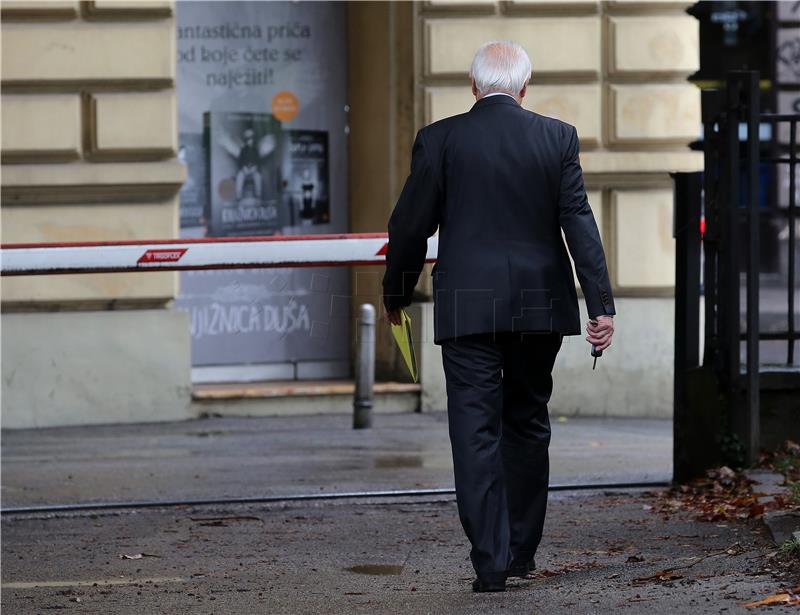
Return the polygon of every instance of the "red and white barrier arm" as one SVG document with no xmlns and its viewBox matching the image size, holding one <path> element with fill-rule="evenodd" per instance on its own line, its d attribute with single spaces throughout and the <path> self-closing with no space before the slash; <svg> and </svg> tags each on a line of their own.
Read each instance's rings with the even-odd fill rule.
<svg viewBox="0 0 800 615">
<path fill-rule="evenodd" d="M 385 233 L 351 234 L 185 239 L 142 241 L 20 244 L 5 244 L 0 246 L 0 276 L 180 270 L 344 266 L 383 264 L 388 244 L 386 232 Z M 427 263 L 435 261 L 438 248 L 438 236 L 428 239 Z"/>
</svg>

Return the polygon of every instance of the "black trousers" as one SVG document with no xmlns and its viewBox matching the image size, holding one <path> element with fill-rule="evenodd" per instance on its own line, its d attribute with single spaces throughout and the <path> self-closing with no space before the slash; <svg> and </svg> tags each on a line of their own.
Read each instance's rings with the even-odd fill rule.
<svg viewBox="0 0 800 615">
<path fill-rule="evenodd" d="M 533 560 L 542 535 L 548 495 L 550 426 L 547 406 L 553 387 L 551 372 L 562 341 L 560 333 L 503 333 L 473 335 L 442 341 L 442 351 L 447 390 L 449 431 L 453 456 L 457 502 L 460 520 L 472 547 L 470 556 L 477 575 L 488 581 L 505 579 L 510 565 L 523 565 Z"/>
</svg>

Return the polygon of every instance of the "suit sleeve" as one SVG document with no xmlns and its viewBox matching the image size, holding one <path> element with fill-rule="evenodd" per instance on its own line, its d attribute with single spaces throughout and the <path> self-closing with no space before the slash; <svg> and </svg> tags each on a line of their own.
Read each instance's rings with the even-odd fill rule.
<svg viewBox="0 0 800 615">
<path fill-rule="evenodd" d="M 576 130 L 571 126 L 567 126 L 567 132 L 562 141 L 562 170 L 559 199 L 559 218 L 576 271 L 590 319 L 602 315 L 612 315 L 616 313 L 608 273 L 605 255 L 594 216 L 589 205 L 584 186 L 583 175 L 579 160 L 579 143 Z"/>
<path fill-rule="evenodd" d="M 431 165 L 423 134 L 421 130 L 417 135 L 412 151 L 411 171 L 388 223 L 389 240 L 386 261 L 386 270 L 383 280 L 383 299 L 386 310 L 392 310 L 410 305 L 414 288 L 422 271 L 427 251 L 427 239 L 436 232 L 439 221 L 440 193 L 438 180 Z"/>
</svg>

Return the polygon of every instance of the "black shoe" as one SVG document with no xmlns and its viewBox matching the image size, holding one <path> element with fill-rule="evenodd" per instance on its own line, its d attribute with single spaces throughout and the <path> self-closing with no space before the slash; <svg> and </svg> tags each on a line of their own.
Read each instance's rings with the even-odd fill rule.
<svg viewBox="0 0 800 615">
<path fill-rule="evenodd" d="M 499 582 L 491 582 L 476 578 L 471 585 L 474 592 L 504 592 L 506 589 L 506 585 L 505 581 Z"/>
<path fill-rule="evenodd" d="M 528 562 L 523 564 L 512 562 L 508 572 L 508 577 L 516 577 L 523 578 L 527 577 L 530 573 L 536 569 L 535 563 L 534 559 Z"/>
</svg>

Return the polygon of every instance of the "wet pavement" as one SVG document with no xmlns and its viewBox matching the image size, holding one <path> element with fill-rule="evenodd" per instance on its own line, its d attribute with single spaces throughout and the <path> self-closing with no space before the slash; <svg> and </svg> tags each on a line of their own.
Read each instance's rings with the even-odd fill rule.
<svg viewBox="0 0 800 615">
<path fill-rule="evenodd" d="M 452 463 L 445 413 L 375 415 L 373 429 L 352 430 L 350 416 L 334 415 L 248 418 L 226 417 L 167 423 L 12 430 L 2 431 L 2 507 L 138 500 L 212 499 L 395 489 L 452 488 Z M 672 431 L 671 421 L 643 419 L 552 418 L 551 484 L 668 481 L 671 477 Z"/>
<path fill-rule="evenodd" d="M 370 614 L 458 614 L 731 613 L 749 613 L 742 605 L 798 583 L 775 565 L 774 547 L 760 522 L 700 523 L 683 514 L 666 517 L 653 511 L 654 497 L 640 493 L 612 494 L 552 495 L 544 538 L 537 560 L 539 578 L 511 581 L 503 594 L 474 594 L 470 588 L 472 573 L 453 498 L 335 501 L 272 505 L 155 509 L 104 514 L 3 517 L 2 611 L 21 615 L 56 611 L 110 615 L 167 613 Z M 770 613 L 797 612 L 790 607 L 771 607 Z"/>
<path fill-rule="evenodd" d="M 552 492 L 544 538 L 538 557 L 538 578 L 511 581 L 507 593 L 486 595 L 471 593 L 472 571 L 453 496 L 399 497 L 171 507 L 2 516 L 2 610 L 20 615 L 61 611 L 98 614 L 383 613 L 487 614 L 500 613 L 745 613 L 744 603 L 796 584 L 775 563 L 775 548 L 761 522 L 699 523 L 684 514 L 658 515 L 655 495 L 639 491 L 616 492 Z M 65 503 L 249 497 L 389 489 L 446 488 L 452 485 L 450 452 L 444 413 L 377 415 L 373 430 L 352 431 L 349 417 L 212 418 L 178 423 L 7 431 L 2 433 L 2 507 Z M 671 422 L 625 419 L 553 419 L 552 484 L 668 480 L 671 474 Z M 791 612 L 779 606 L 771 612 Z"/>
</svg>

